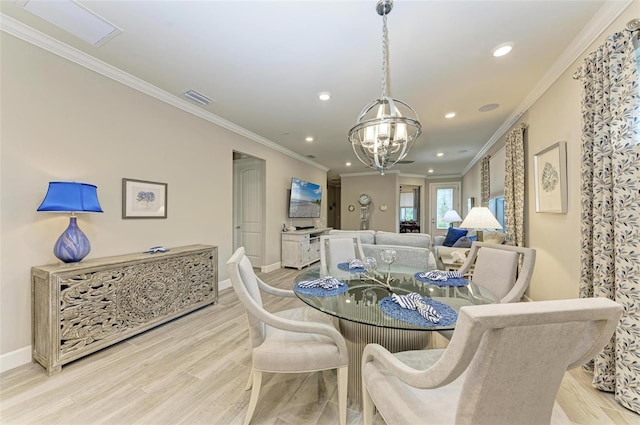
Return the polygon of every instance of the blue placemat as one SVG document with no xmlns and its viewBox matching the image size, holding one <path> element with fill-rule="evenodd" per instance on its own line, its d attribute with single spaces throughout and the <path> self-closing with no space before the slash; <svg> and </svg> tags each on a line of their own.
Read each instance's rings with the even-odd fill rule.
<svg viewBox="0 0 640 425">
<path fill-rule="evenodd" d="M 440 286 L 451 286 L 460 287 L 467 286 L 469 280 L 465 278 L 449 278 L 445 281 L 436 280 L 432 280 L 424 277 L 421 277 L 420 274 L 425 272 L 417 272 L 414 276 L 416 280 Z"/>
<path fill-rule="evenodd" d="M 391 317 L 411 324 L 423 326 L 449 326 L 454 324 L 457 320 L 458 315 L 454 309 L 443 303 L 429 298 L 423 297 L 424 301 L 435 309 L 442 317 L 438 323 L 433 323 L 421 316 L 417 310 L 411 310 L 403 308 L 392 300 L 390 296 L 387 296 L 379 302 L 380 307 L 383 312 Z"/>
<path fill-rule="evenodd" d="M 349 288 L 347 284 L 345 283 L 337 288 L 328 290 L 321 287 L 301 287 L 296 283 L 294 286 L 294 290 L 299 293 L 303 295 L 311 296 L 326 297 L 339 295 L 347 292 Z"/>
<path fill-rule="evenodd" d="M 343 262 L 345 263 L 338 263 L 337 265 L 338 269 L 345 271 L 348 271 L 354 273 L 364 273 L 364 268 L 360 267 L 353 268 L 349 268 L 349 263 L 347 262 Z"/>
</svg>

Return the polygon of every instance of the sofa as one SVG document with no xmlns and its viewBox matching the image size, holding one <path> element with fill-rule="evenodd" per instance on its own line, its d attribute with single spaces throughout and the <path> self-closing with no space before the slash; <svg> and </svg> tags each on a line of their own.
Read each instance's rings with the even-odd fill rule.
<svg viewBox="0 0 640 425">
<path fill-rule="evenodd" d="M 342 234 L 346 236 L 359 236 L 365 256 L 373 257 L 381 264 L 380 253 L 384 248 L 393 248 L 396 252 L 396 263 L 413 267 L 417 269 L 428 270 L 436 268 L 436 261 L 431 249 L 431 235 L 423 233 L 399 233 L 369 230 L 330 230 L 329 235 Z"/>
<path fill-rule="evenodd" d="M 444 243 L 448 236 L 435 236 L 433 239 L 433 252 L 438 270 L 446 268 L 442 261 L 443 258 L 455 261 L 459 259 L 458 263 L 462 266 L 463 261 L 470 249 L 472 243 L 477 240 L 476 231 L 471 229 L 467 233 L 454 241 L 452 246 L 445 246 Z M 483 231 L 483 242 L 488 243 L 502 244 L 506 242 L 504 233 L 496 231 Z"/>
</svg>

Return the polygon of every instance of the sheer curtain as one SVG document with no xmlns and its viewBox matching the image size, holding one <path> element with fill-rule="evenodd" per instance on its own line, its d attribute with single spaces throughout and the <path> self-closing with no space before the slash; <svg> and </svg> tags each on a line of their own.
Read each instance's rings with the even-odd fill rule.
<svg viewBox="0 0 640 425">
<path fill-rule="evenodd" d="M 524 246 L 524 224 L 525 184 L 525 169 L 524 136 L 527 124 L 520 124 L 509 132 L 506 139 L 505 154 L 505 188 L 504 212 L 505 230 L 506 238 L 517 246 Z"/>
<path fill-rule="evenodd" d="M 481 159 L 481 188 L 480 207 L 488 207 L 489 203 L 490 195 L 490 156 L 488 155 Z"/>
<path fill-rule="evenodd" d="M 640 414 L 640 318 L 638 310 L 640 306 L 640 154 L 638 124 L 640 119 L 640 103 L 636 60 L 631 33 L 626 31 L 610 36 L 604 44 L 586 58 L 574 77 L 582 82 L 582 167 L 581 172 L 582 214 L 582 239 L 580 297 L 605 297 L 615 300 L 624 306 L 624 312 L 610 344 L 593 360 L 594 373 L 593 385 L 602 390 L 614 392 L 617 402 Z"/>
</svg>

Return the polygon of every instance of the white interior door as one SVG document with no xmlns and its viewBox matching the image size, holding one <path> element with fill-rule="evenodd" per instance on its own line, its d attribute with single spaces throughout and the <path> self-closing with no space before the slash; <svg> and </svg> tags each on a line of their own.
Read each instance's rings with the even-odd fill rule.
<svg viewBox="0 0 640 425">
<path fill-rule="evenodd" d="M 251 261 L 254 267 L 260 267 L 264 265 L 264 194 L 264 160 L 251 157 L 233 160 L 234 178 L 234 250 L 243 245 L 247 256 Z"/>
<path fill-rule="evenodd" d="M 429 184 L 429 190 L 430 194 L 429 203 L 429 233 L 434 237 L 438 235 L 446 235 L 449 224 L 442 221 L 442 218 L 449 209 L 454 209 L 460 214 L 462 213 L 461 206 L 461 186 L 460 182 L 451 182 L 449 183 L 433 183 Z M 455 226 L 461 223 L 454 223 Z"/>
</svg>

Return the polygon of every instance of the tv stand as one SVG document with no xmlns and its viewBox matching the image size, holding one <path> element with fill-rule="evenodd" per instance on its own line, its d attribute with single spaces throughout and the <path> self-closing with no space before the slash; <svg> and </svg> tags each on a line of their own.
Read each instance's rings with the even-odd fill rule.
<svg viewBox="0 0 640 425">
<path fill-rule="evenodd" d="M 320 236 L 327 234 L 333 228 L 311 228 L 292 231 L 282 232 L 281 241 L 281 263 L 282 267 L 288 267 L 300 269 L 320 260 Z"/>
</svg>

